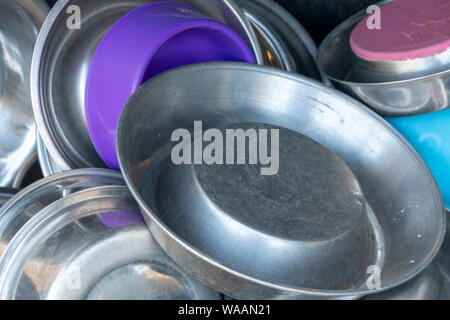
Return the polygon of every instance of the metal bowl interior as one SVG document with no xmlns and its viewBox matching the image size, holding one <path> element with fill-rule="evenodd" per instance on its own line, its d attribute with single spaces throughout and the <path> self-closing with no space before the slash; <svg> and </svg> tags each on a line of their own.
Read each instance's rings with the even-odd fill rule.
<svg viewBox="0 0 450 320">
<path fill-rule="evenodd" d="M 160 244 L 177 263 L 203 281 L 234 298 L 257 298 L 346 297 L 377 292 L 359 287 L 347 288 L 319 289 L 271 282 L 264 278 L 256 278 L 242 271 L 245 267 L 230 268 L 225 254 L 211 252 L 207 254 L 168 227 L 164 217 L 159 215 L 157 209 L 149 204 L 149 197 L 153 197 L 152 190 L 145 190 L 145 173 L 158 154 L 170 146 L 172 131 L 181 128 L 192 128 L 193 121 L 202 120 L 204 129 L 215 128 L 242 123 L 264 123 L 282 127 L 304 135 L 313 139 L 338 155 L 354 173 L 362 188 L 367 203 L 373 212 L 381 231 L 375 239 L 382 257 L 381 290 L 393 287 L 411 278 L 425 267 L 437 253 L 444 235 L 445 219 L 442 198 L 431 174 L 423 161 L 406 141 L 382 119 L 359 103 L 349 97 L 309 79 L 271 68 L 219 63 L 185 67 L 165 73 L 146 84 L 129 100 L 119 122 L 117 142 L 120 165 L 126 181 L 143 210 L 152 233 Z M 219 239 L 228 243 L 236 249 L 252 243 L 235 243 L 233 238 Z M 241 264 L 252 264 L 246 259 L 241 259 Z M 304 274 L 296 274 L 300 279 L 308 277 Z"/>
<path fill-rule="evenodd" d="M 138 207 L 125 186 L 108 186 L 84 190 L 57 201 L 41 210 L 37 210 L 34 215 L 18 232 L 4 253 L 0 261 L 0 278 L 1 298 L 6 299 L 165 299 L 220 299 L 220 294 L 188 276 L 170 260 L 153 239 L 144 223 L 135 222 L 125 226 L 113 228 L 104 225 L 98 215 L 116 212 L 128 212 L 140 215 Z"/>
<path fill-rule="evenodd" d="M 245 12 L 246 16 L 250 22 L 255 32 L 257 38 L 260 44 L 262 52 L 264 59 L 264 65 L 271 66 L 289 71 L 293 70 L 291 64 L 287 55 L 287 48 L 276 38 L 267 25 L 265 25 L 249 12 Z"/>
<path fill-rule="evenodd" d="M 92 56 L 98 44 L 106 32 L 118 19 L 131 10 L 143 4 L 158 0 L 103 0 L 99 1 L 77 0 L 62 0 L 57 2 L 51 11 L 39 35 L 33 59 L 31 84 L 33 107 L 38 128 L 44 143 L 55 162 L 64 170 L 87 167 L 106 167 L 92 145 L 87 128 L 84 109 L 84 95 L 87 73 Z M 211 0 L 206 5 L 204 0 L 177 0 L 196 9 L 207 16 L 227 24 L 239 33 L 251 45 L 259 63 L 263 61 L 258 42 L 248 21 L 238 7 L 231 0 Z M 79 30 L 69 30 L 67 26 L 67 20 L 70 16 L 66 12 L 70 5 L 78 6 L 81 10 L 81 22 Z"/>
<path fill-rule="evenodd" d="M 366 14 L 365 9 L 347 19 L 331 32 L 319 47 L 317 59 L 318 66 L 321 71 L 332 83 L 335 87 L 355 97 L 382 115 L 398 116 L 425 113 L 446 109 L 450 106 L 450 71 L 447 67 L 438 72 L 416 74 L 412 77 L 405 80 L 369 82 L 354 81 L 352 73 L 353 54 L 350 47 L 349 38 L 353 28 Z M 395 69 L 391 73 L 396 73 L 404 69 L 408 69 L 408 66 L 387 64 L 382 67 Z M 380 6 L 393 0 L 379 2 Z M 428 64 L 424 63 L 425 69 Z"/>
<path fill-rule="evenodd" d="M 0 0 L 0 23 L 0 131 L 0 186 L 9 187 L 18 187 L 24 174 L 29 167 L 36 155 L 36 140 L 34 119 L 31 104 L 31 97 L 29 89 L 31 64 L 33 51 L 39 30 L 49 10 L 44 0 L 31 1 L 21 0 L 16 1 Z"/>
<path fill-rule="evenodd" d="M 444 276 L 442 274 L 436 264 L 433 261 L 427 268 L 414 278 L 405 283 L 390 290 L 384 291 L 380 293 L 366 296 L 362 300 L 446 300 L 450 299 L 449 293 L 450 283 L 448 279 Z"/>
<path fill-rule="evenodd" d="M 277 3 L 271 0 L 237 0 L 236 2 L 248 13 L 252 16 L 251 20 L 268 34 L 280 53 L 282 53 L 281 58 L 285 66 L 284 70 L 301 74 L 317 80 L 323 80 L 316 63 L 317 47 L 309 34 L 299 22 L 287 11 Z"/>
</svg>

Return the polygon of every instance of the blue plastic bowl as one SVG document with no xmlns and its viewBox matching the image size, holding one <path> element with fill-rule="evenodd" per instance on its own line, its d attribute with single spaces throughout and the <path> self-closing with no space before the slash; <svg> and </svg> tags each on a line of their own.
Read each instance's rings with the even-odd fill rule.
<svg viewBox="0 0 450 320">
<path fill-rule="evenodd" d="M 422 115 L 399 117 L 388 117 L 385 119 L 398 130 L 411 144 L 421 156 L 429 167 L 435 178 L 438 184 L 443 197 L 447 210 L 450 209 L 450 109 Z"/>
</svg>

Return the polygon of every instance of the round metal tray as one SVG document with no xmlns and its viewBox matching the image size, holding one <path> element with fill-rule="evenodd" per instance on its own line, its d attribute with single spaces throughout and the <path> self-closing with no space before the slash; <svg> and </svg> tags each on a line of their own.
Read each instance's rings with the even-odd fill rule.
<svg viewBox="0 0 450 320">
<path fill-rule="evenodd" d="M 241 64 L 217 63 L 184 67 L 165 73 L 141 87 L 129 101 L 120 119 L 117 140 L 120 165 L 126 181 L 142 210 L 152 233 L 163 248 L 176 262 L 186 270 L 223 293 L 235 298 L 345 298 L 361 296 L 392 288 L 412 278 L 426 267 L 437 253 L 443 238 L 445 226 L 444 206 L 437 185 L 423 161 L 406 141 L 382 119 L 353 99 L 310 79 L 271 68 Z M 364 193 L 371 228 L 367 229 L 374 249 L 374 262 L 382 269 L 380 290 L 368 290 L 365 283 L 366 269 L 358 270 L 353 279 L 346 284 L 338 282 L 344 279 L 334 277 L 340 268 L 355 268 L 313 253 L 319 244 L 308 242 L 312 238 L 294 239 L 287 229 L 296 227 L 298 223 L 284 224 L 285 216 L 279 216 L 264 208 L 257 212 L 259 195 L 267 194 L 273 201 L 271 206 L 279 206 L 281 213 L 289 209 L 288 200 L 296 188 L 295 174 L 278 179 L 276 175 L 261 179 L 258 175 L 242 176 L 242 182 L 228 177 L 224 168 L 214 169 L 209 179 L 197 180 L 192 185 L 192 171 L 179 168 L 170 168 L 171 133 L 180 128 L 192 128 L 194 121 L 203 120 L 203 130 L 246 123 L 278 126 L 311 138 L 340 157 L 355 175 Z M 244 182 L 250 186 L 243 193 L 233 192 L 235 198 L 220 202 L 220 196 L 230 193 L 219 192 L 234 182 L 239 192 Z M 289 249 L 301 250 L 311 266 L 299 270 L 295 260 L 300 256 L 288 254 Z M 360 242 L 348 241 L 345 249 L 341 241 L 335 241 L 336 251 L 345 254 L 349 243 L 360 247 L 367 243 L 364 237 Z M 233 206 L 250 201 L 248 214 L 235 211 Z M 307 169 L 295 168 L 295 161 L 286 165 L 294 174 Z M 299 145 L 293 144 L 290 149 L 295 154 L 302 151 Z M 317 214 L 310 220 L 320 226 L 322 222 Z M 178 205 L 189 199 L 182 211 Z M 288 212 L 288 216 L 295 220 L 295 212 Z M 308 243 L 311 251 L 302 251 Z M 306 196 L 314 199 L 319 193 Z M 272 251 L 277 253 L 277 259 L 273 259 Z M 314 262 L 322 264 L 315 270 Z M 170 197 L 171 185 L 175 193 Z M 355 235 L 354 228 L 348 235 Z"/>
</svg>

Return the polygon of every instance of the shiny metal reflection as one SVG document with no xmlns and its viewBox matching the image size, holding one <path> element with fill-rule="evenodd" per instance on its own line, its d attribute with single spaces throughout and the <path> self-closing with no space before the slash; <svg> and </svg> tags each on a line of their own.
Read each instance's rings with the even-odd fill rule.
<svg viewBox="0 0 450 320">
<path fill-rule="evenodd" d="M 401 64 L 378 64 L 376 70 L 384 69 L 381 75 L 368 75 L 373 81 L 359 81 L 354 75 L 352 53 L 349 41 L 350 34 L 354 26 L 367 14 L 364 10 L 349 18 L 333 30 L 322 43 L 319 48 L 317 61 L 320 70 L 332 83 L 336 88 L 355 97 L 381 115 L 392 116 L 401 116 L 426 113 L 445 109 L 450 107 L 450 69 L 448 64 L 439 71 L 430 66 L 426 59 L 423 68 L 417 73 L 413 73 L 411 77 L 403 78 L 398 78 L 399 73 L 404 74 L 411 69 L 408 65 L 415 65 L 414 61 Z M 384 80 L 380 78 L 387 73 L 393 73 Z M 380 6 L 393 0 L 387 0 L 379 3 Z M 362 76 L 367 80 L 367 74 Z M 398 75 L 394 78 L 392 74 Z"/>
<path fill-rule="evenodd" d="M 220 299 L 220 294 L 190 277 L 170 260 L 153 239 L 144 223 L 140 222 L 121 227 L 107 228 L 97 214 L 115 211 L 132 212 L 139 214 L 139 209 L 125 186 L 104 186 L 81 191 L 56 201 L 41 209 L 34 208 L 32 216 L 17 232 L 0 259 L 0 299 L 184 299 Z"/>
<path fill-rule="evenodd" d="M 155 180 L 165 167 L 170 169 L 170 161 L 164 157 L 170 148 L 170 136 L 176 128 L 192 128 L 194 120 L 203 120 L 203 128 L 216 128 L 243 123 L 262 123 L 282 127 L 310 137 L 339 156 L 355 175 L 364 193 L 371 225 L 376 226 L 370 242 L 375 245 L 382 262 L 381 290 L 390 289 L 414 277 L 432 261 L 442 243 L 445 227 L 444 208 L 441 195 L 434 179 L 423 161 L 406 141 L 382 119 L 350 97 L 310 79 L 272 68 L 239 64 L 216 63 L 185 67 L 165 73 L 144 85 L 129 101 L 120 119 L 117 140 L 119 160 L 124 178 L 140 205 L 152 233 L 163 248 L 179 265 L 218 290 L 234 298 L 350 298 L 378 292 L 352 281 L 349 286 L 337 283 L 333 261 L 311 249 L 304 257 L 307 263 L 323 258 L 322 274 L 312 279 L 307 269 L 298 271 L 292 262 L 298 257 L 287 253 L 289 248 L 303 246 L 286 236 L 269 242 L 273 250 L 278 249 L 279 259 L 272 259 L 262 253 L 257 260 L 247 259 L 249 250 L 254 250 L 255 236 L 268 235 L 253 224 L 284 221 L 275 215 L 264 217 L 265 209 L 261 210 L 262 219 L 250 223 L 241 216 L 225 210 L 210 210 L 218 207 L 224 209 L 224 203 L 237 206 L 240 202 L 255 199 L 233 194 L 234 198 L 219 202 L 206 195 L 205 183 L 185 184 L 192 176 L 190 171 L 169 170 L 165 178 Z M 220 175 L 208 175 L 213 177 L 210 188 L 216 188 L 216 195 L 228 196 L 226 192 L 220 192 L 227 183 L 218 181 Z M 179 191 L 173 203 L 174 211 L 160 210 L 163 204 L 170 206 L 171 197 L 163 190 L 171 190 L 170 186 Z M 282 272 L 292 267 L 292 279 L 275 273 L 279 270 L 281 255 L 286 263 Z M 216 220 L 237 222 L 240 227 L 232 229 L 222 228 Z M 176 206 L 185 198 L 189 204 L 184 211 Z M 203 236 L 194 234 L 194 225 L 207 232 Z M 345 256 L 349 246 L 343 245 L 335 248 Z M 192 225 L 182 233 L 178 221 Z M 224 250 L 213 250 L 209 243 L 219 243 Z M 254 188 L 263 188 L 254 178 L 249 180 L 255 182 Z M 276 204 L 285 209 L 281 196 Z M 146 171 L 160 162 L 162 166 Z M 314 282 L 316 287 L 303 286 Z M 277 197 L 275 189 L 269 196 Z M 201 220 L 202 214 L 209 219 Z M 242 232 L 250 228 L 253 232 Z"/>
<path fill-rule="evenodd" d="M 0 139 L 0 186 L 9 187 L 19 187 L 26 172 L 36 159 L 36 131 L 31 104 L 30 85 L 30 75 L 32 55 L 38 32 L 49 10 L 48 6 L 44 0 L 31 1 L 27 0 L 0 0 Z"/>
<path fill-rule="evenodd" d="M 49 153 L 58 166 L 63 170 L 90 167 L 101 167 L 105 166 L 96 152 L 90 140 L 85 119 L 84 106 L 84 92 L 87 73 L 92 55 L 105 32 L 123 15 L 140 5 L 158 0 L 59 0 L 51 11 L 39 35 L 34 54 L 31 77 L 31 85 L 33 108 L 37 125 L 43 141 Z M 209 0 L 206 6 L 204 0 L 177 0 L 199 10 L 204 14 L 227 24 L 234 28 L 249 44 L 253 49 L 259 63 L 264 63 L 260 48 L 252 27 L 239 7 L 231 0 Z M 66 10 L 69 5 L 77 5 L 82 9 L 81 30 L 69 30 L 66 25 L 67 15 Z"/>
</svg>

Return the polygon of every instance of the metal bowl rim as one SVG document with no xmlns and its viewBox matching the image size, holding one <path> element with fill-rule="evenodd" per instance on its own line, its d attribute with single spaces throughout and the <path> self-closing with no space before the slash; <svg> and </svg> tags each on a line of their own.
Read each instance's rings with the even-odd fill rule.
<svg viewBox="0 0 450 320">
<path fill-rule="evenodd" d="M 78 177 L 90 177 L 101 176 L 106 177 L 117 178 L 118 180 L 123 179 L 123 176 L 118 172 L 112 170 L 99 168 L 86 168 L 84 169 L 78 169 L 67 171 L 61 172 L 51 176 L 47 177 L 35 182 L 29 186 L 23 189 L 17 193 L 4 204 L 0 209 L 0 219 L 2 219 L 6 212 L 10 210 L 21 201 L 27 198 L 28 195 L 51 183 L 56 182 L 65 178 Z"/>
<path fill-rule="evenodd" d="M 266 66 L 255 66 L 242 63 L 229 63 L 213 62 L 215 63 L 199 64 L 180 67 L 161 74 L 148 82 L 132 95 L 120 117 L 117 130 L 116 145 L 119 163 L 124 179 L 135 199 L 143 210 L 143 214 L 149 218 L 165 233 L 179 245 L 199 259 L 205 261 L 214 267 L 250 282 L 266 287 L 298 294 L 332 297 L 343 296 L 367 295 L 387 290 L 406 282 L 422 271 L 434 259 L 444 239 L 446 219 L 442 196 L 432 174 L 422 159 L 405 138 L 380 116 L 353 98 L 310 78 L 304 76 L 286 72 L 278 69 Z M 234 270 L 221 264 L 188 243 L 176 234 L 157 217 L 142 198 L 129 175 L 121 151 L 121 143 L 120 138 L 122 134 L 123 122 L 132 107 L 136 106 L 135 99 L 141 91 L 162 79 L 169 77 L 173 74 L 196 68 L 213 69 L 217 71 L 221 69 L 247 71 L 264 73 L 295 81 L 322 91 L 348 102 L 347 106 L 356 109 L 384 125 L 388 131 L 403 143 L 404 148 L 412 157 L 428 178 L 433 187 L 435 196 L 435 202 L 440 203 L 442 208 L 438 226 L 441 231 L 433 250 L 421 265 L 417 267 L 400 279 L 376 290 L 367 289 L 345 290 L 320 290 L 295 287 L 267 282 Z"/>
</svg>

